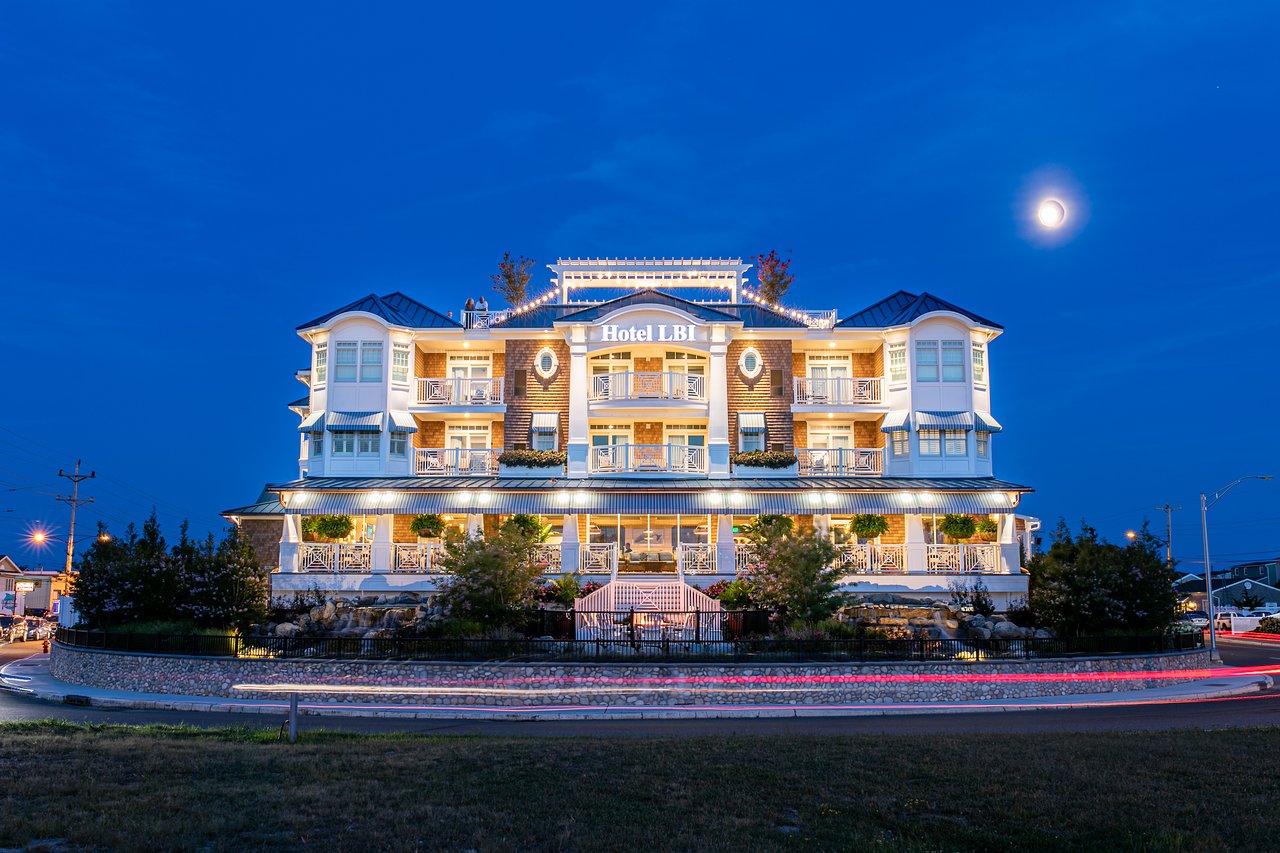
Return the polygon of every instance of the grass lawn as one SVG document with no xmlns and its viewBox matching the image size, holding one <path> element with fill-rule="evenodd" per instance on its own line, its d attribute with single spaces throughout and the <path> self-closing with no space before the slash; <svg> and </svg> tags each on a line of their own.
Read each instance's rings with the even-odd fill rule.
<svg viewBox="0 0 1280 853">
<path fill-rule="evenodd" d="M 275 741 L 275 735 L 236 728 L 211 731 L 165 727 L 81 726 L 50 722 L 0 725 L 0 847 L 20 846 L 34 839 L 58 837 L 89 849 L 132 850 L 752 850 L 1263 850 L 1280 848 L 1280 780 L 1268 767 L 1280 748 L 1280 729 L 1101 734 L 809 737 L 805 736 L 654 739 L 475 738 L 307 733 L 294 745 Z M 1223 773 L 1230 755 L 1240 772 Z"/>
</svg>

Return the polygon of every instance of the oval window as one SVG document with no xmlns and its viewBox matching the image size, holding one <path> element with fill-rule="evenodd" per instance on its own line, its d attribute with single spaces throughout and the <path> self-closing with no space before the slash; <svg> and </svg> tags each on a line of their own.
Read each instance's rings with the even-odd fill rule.
<svg viewBox="0 0 1280 853">
<path fill-rule="evenodd" d="M 550 347 L 545 347 L 536 354 L 534 365 L 535 372 L 543 379 L 548 379 L 555 374 L 558 364 L 558 359 L 554 351 Z"/>
<path fill-rule="evenodd" d="M 761 355 L 755 347 L 748 347 L 741 353 L 738 364 L 741 371 L 747 378 L 756 378 L 761 372 L 763 367 L 763 363 Z"/>
</svg>

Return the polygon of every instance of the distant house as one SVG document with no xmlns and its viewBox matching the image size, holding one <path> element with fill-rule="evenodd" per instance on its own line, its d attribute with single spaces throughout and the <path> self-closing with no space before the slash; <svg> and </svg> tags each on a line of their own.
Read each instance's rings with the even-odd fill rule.
<svg viewBox="0 0 1280 853">
<path fill-rule="evenodd" d="M 58 586 L 61 572 L 41 569 L 30 570 L 19 567 L 8 555 L 0 555 L 0 615 L 22 615 L 26 613 L 57 612 L 62 590 Z"/>
<path fill-rule="evenodd" d="M 1231 567 L 1229 571 L 1230 577 L 1234 580 L 1241 580 L 1245 579 L 1261 581 L 1272 586 L 1280 585 L 1280 558 L 1273 558 L 1268 560 L 1256 561 L 1238 564 Z"/>
<path fill-rule="evenodd" d="M 1263 607 L 1280 608 L 1280 588 L 1260 581 L 1248 579 L 1227 582 L 1221 585 L 1216 578 L 1213 589 L 1214 608 L 1231 607 L 1239 607 L 1238 598 L 1247 593 L 1262 598 Z M 1204 578 L 1196 578 L 1189 580 L 1181 580 L 1173 586 L 1181 597 L 1184 609 L 1207 610 Z"/>
</svg>

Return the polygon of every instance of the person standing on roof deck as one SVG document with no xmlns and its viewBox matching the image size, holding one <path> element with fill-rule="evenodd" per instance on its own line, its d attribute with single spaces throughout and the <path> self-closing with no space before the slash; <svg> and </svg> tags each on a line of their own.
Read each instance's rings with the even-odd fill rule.
<svg viewBox="0 0 1280 853">
<path fill-rule="evenodd" d="M 464 325 L 469 328 L 471 325 L 473 313 L 475 310 L 475 301 L 469 297 L 464 304 L 464 314 L 463 312 Z"/>
<path fill-rule="evenodd" d="M 488 305 L 486 300 L 483 294 L 479 299 L 479 300 L 476 304 L 476 310 L 480 312 L 488 312 Z"/>
</svg>

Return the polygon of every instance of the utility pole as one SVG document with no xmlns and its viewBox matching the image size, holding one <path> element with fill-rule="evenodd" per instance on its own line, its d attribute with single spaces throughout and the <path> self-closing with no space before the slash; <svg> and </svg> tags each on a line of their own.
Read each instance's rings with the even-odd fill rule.
<svg viewBox="0 0 1280 853">
<path fill-rule="evenodd" d="M 1167 566 L 1172 567 L 1173 563 L 1172 552 L 1172 512 L 1181 510 L 1182 506 L 1172 506 L 1167 503 L 1165 505 L 1153 508 L 1157 511 L 1165 511 L 1167 518 L 1166 555 Z"/>
<path fill-rule="evenodd" d="M 72 571 L 75 534 L 76 511 L 79 505 L 94 502 L 94 497 L 83 499 L 78 498 L 78 488 L 81 481 L 96 478 L 96 471 L 91 471 L 88 475 L 80 473 L 81 460 L 77 460 L 75 468 L 73 473 L 68 473 L 60 469 L 58 475 L 72 481 L 73 487 L 71 497 L 56 496 L 56 500 L 69 504 L 71 509 L 70 525 L 64 572 L 68 577 Z"/>
</svg>

